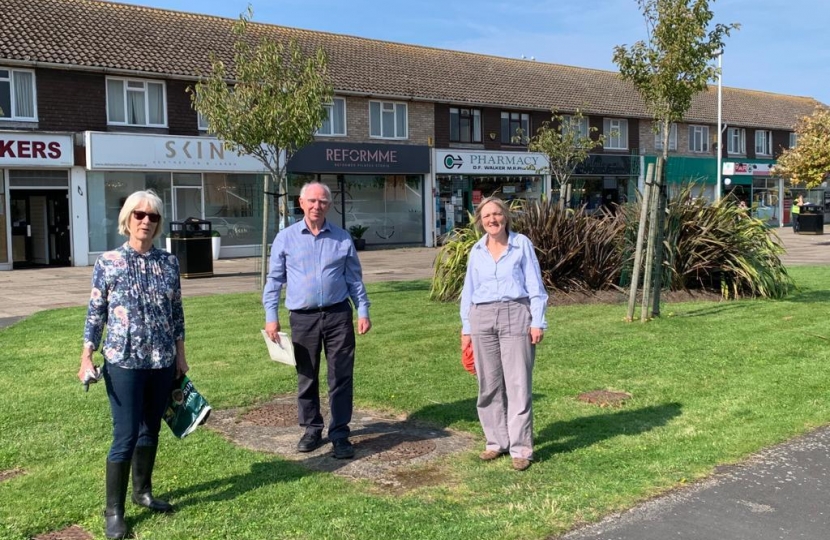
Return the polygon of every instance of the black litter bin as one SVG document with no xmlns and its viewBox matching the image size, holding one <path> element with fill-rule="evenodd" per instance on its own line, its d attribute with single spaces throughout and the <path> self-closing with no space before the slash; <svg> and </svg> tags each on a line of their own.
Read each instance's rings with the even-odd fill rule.
<svg viewBox="0 0 830 540">
<path fill-rule="evenodd" d="M 823 234 L 824 220 L 823 206 L 807 203 L 800 206 L 799 223 L 799 233 L 804 234 Z"/>
<path fill-rule="evenodd" d="M 178 258 L 181 276 L 186 278 L 209 277 L 213 276 L 212 237 L 211 222 L 194 218 L 188 218 L 182 222 L 171 222 L 169 235 L 171 252 Z"/>
</svg>

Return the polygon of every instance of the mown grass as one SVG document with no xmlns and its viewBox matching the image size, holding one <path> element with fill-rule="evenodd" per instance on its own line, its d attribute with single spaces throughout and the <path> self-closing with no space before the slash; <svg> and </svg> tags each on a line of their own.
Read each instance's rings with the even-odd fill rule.
<svg viewBox="0 0 830 540">
<path fill-rule="evenodd" d="M 507 460 L 481 464 L 474 451 L 449 458 L 439 464 L 444 482 L 401 495 L 326 473 L 312 472 L 279 456 L 240 449 L 206 428 L 179 442 L 164 430 L 155 482 L 156 493 L 173 501 L 180 511 L 170 516 L 156 516 L 128 504 L 128 521 L 139 539 L 476 539 L 481 538 L 542 539 L 709 474 L 717 465 L 739 461 L 752 452 L 830 422 L 829 375 L 830 268 L 800 267 L 790 270 L 800 289 L 786 300 L 684 303 L 664 306 L 662 318 L 646 324 L 624 322 L 624 306 L 592 305 L 551 308 L 548 315 L 550 328 L 538 353 L 534 379 L 535 428 L 537 461 L 525 474 L 512 471 Z M 0 537 L 19 540 L 77 522 L 101 537 L 104 459 L 110 440 L 110 417 L 102 386 L 83 393 L 76 377 L 85 309 L 72 308 L 40 313 L 0 332 L 0 470 L 23 468 L 25 474 L 0 483 Z M 369 285 L 374 329 L 359 339 L 356 369 L 356 405 L 405 415 L 481 436 L 475 410 L 476 382 L 459 366 L 457 305 L 429 303 L 427 281 Z M 191 378 L 217 409 L 254 404 L 295 390 L 295 378 L 290 368 L 267 361 L 259 333 L 263 317 L 257 294 L 188 298 L 185 303 Z M 634 396 L 622 409 L 602 409 L 576 401 L 576 394 L 595 389 L 625 390 Z"/>
</svg>

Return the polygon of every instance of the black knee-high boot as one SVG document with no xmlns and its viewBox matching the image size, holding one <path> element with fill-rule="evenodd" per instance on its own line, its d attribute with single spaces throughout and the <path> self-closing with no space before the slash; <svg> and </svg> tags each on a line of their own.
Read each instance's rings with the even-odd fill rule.
<svg viewBox="0 0 830 540">
<path fill-rule="evenodd" d="M 157 451 L 157 447 L 153 446 L 139 446 L 135 448 L 132 461 L 132 476 L 133 484 L 132 501 L 136 504 L 150 509 L 157 512 L 173 512 L 173 507 L 168 502 L 154 498 L 152 494 L 152 475 Z"/>
<path fill-rule="evenodd" d="M 127 534 L 127 526 L 124 518 L 125 514 L 125 501 L 129 478 L 130 462 L 115 462 L 107 461 L 106 468 L 106 507 L 104 512 L 105 520 L 105 534 L 107 539 L 124 539 Z"/>
</svg>

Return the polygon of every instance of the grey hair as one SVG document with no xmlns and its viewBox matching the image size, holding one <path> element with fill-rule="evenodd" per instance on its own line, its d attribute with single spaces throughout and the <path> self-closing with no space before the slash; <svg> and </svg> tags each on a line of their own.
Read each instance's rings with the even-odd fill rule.
<svg viewBox="0 0 830 540">
<path fill-rule="evenodd" d="M 330 189 L 327 185 L 320 182 L 313 181 L 315 182 L 309 182 L 302 186 L 300 191 L 299 198 L 304 199 L 308 188 L 315 186 L 319 186 L 325 191 L 328 202 L 332 202 L 332 193 Z"/>
<path fill-rule="evenodd" d="M 483 199 L 477 207 L 474 214 L 474 226 L 478 231 L 483 233 L 484 231 L 482 224 L 482 209 L 486 204 L 493 203 L 497 205 L 501 210 L 505 218 L 505 230 L 509 233 L 511 229 L 512 219 L 512 214 L 506 202 L 498 197 L 488 197 Z"/>
<path fill-rule="evenodd" d="M 146 202 L 152 211 L 159 214 L 160 218 L 156 226 L 153 237 L 154 239 L 159 236 L 162 230 L 164 221 L 163 210 L 163 201 L 153 190 L 135 191 L 125 200 L 118 217 L 118 233 L 129 238 L 130 234 L 129 221 L 132 213 L 141 203 Z"/>
</svg>

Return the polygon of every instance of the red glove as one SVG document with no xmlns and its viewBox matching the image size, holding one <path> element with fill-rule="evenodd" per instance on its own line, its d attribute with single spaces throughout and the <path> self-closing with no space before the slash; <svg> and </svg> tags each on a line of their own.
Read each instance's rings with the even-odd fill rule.
<svg viewBox="0 0 830 540">
<path fill-rule="evenodd" d="M 472 344 L 471 342 L 463 349 L 462 354 L 461 362 L 464 369 L 473 375 L 477 374 L 476 373 L 474 362 L 474 356 Z"/>
</svg>

